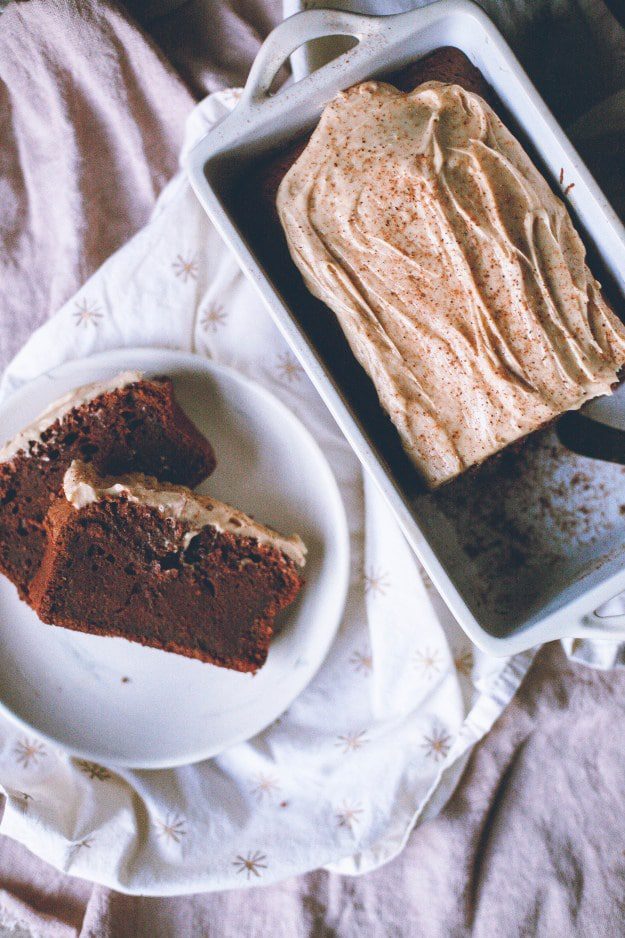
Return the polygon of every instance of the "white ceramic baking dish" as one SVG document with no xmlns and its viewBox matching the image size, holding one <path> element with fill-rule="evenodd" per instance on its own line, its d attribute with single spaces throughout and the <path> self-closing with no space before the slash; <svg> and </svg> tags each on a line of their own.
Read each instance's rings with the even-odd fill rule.
<svg viewBox="0 0 625 938">
<path fill-rule="evenodd" d="M 498 491 L 471 495 L 472 480 L 463 481 L 462 504 L 471 503 L 466 513 L 445 506 L 449 496 L 418 495 L 393 466 L 368 430 L 366 417 L 358 416 L 338 370 L 320 355 L 297 314 L 274 285 L 243 234 L 229 195 L 242 168 L 313 128 L 325 104 L 340 90 L 367 78 L 397 70 L 442 46 L 456 46 L 479 68 L 554 185 L 575 183 L 569 198 L 588 245 L 621 296 L 625 295 L 625 230 L 495 26 L 479 8 L 467 0 L 442 0 L 427 7 L 389 17 L 370 17 L 330 10 L 308 10 L 289 18 L 274 30 L 259 52 L 241 98 L 233 113 L 201 140 L 188 157 L 187 168 L 193 186 L 208 215 L 231 248 L 360 459 L 387 500 L 412 547 L 463 629 L 478 646 L 493 655 L 508 655 L 565 636 L 617 639 L 625 637 L 625 616 L 605 603 L 625 588 L 625 470 L 605 463 L 571 457 L 549 462 L 549 447 L 519 465 L 519 487 L 525 494 L 517 506 L 508 486 L 500 505 L 516 525 L 530 524 L 530 535 L 540 547 L 521 572 L 510 573 L 510 583 L 499 593 L 500 581 L 508 576 L 508 558 L 515 555 L 509 545 L 487 544 L 480 560 L 467 542 L 481 523 L 479 506 L 488 500 L 491 522 L 498 512 Z M 269 90 L 279 68 L 295 50 L 314 38 L 342 35 L 355 37 L 357 45 L 319 70 L 274 95 Z M 488 526 L 478 537 L 483 545 L 488 539 Z M 549 496 L 551 514 L 541 510 Z M 557 488 L 548 473 L 557 474 Z"/>
</svg>

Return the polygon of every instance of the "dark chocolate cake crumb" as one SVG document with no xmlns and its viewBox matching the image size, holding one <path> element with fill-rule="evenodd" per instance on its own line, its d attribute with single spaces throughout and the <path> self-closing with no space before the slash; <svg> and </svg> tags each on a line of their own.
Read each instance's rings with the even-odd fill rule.
<svg viewBox="0 0 625 938">
<path fill-rule="evenodd" d="M 187 531 L 182 521 L 164 517 L 157 507 L 140 504 L 123 495 L 107 497 L 78 509 L 60 496 L 49 510 L 47 522 L 49 537 L 41 567 L 31 586 L 32 604 L 42 621 L 99 636 L 115 636 L 242 672 L 255 672 L 265 663 L 277 613 L 293 602 L 303 585 L 295 562 L 275 547 L 206 524 L 187 544 Z"/>
<path fill-rule="evenodd" d="M 115 474 L 132 470 L 144 472 L 165 481 L 178 481 L 192 486 L 198 484 L 211 473 L 215 465 L 215 458 L 211 447 L 176 402 L 172 382 L 166 378 L 150 380 L 144 379 L 104 393 L 73 409 L 5 462 L 0 463 L 0 569 L 17 587 L 21 598 L 29 600 L 29 583 L 40 565 L 46 541 L 44 522 L 52 499 L 58 493 L 64 473 L 74 459 L 90 460 L 99 471 Z"/>
</svg>

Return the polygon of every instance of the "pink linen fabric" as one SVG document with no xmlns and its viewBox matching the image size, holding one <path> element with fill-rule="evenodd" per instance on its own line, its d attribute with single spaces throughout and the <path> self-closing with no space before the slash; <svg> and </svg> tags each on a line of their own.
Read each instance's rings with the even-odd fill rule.
<svg viewBox="0 0 625 938">
<path fill-rule="evenodd" d="M 0 838 L 0 925 L 22 924 L 29 933 L 48 936 L 147 936 L 218 935 L 222 938 L 256 936 L 426 936 L 618 935 L 624 933 L 625 829 L 619 818 L 625 773 L 621 727 L 625 709 L 625 672 L 600 673 L 568 663 L 559 645 L 544 648 L 512 704 L 474 753 L 457 792 L 442 814 L 416 830 L 402 856 L 375 873 L 356 880 L 320 872 L 264 889 L 170 899 L 129 898 L 58 873 L 6 838 Z M 282 14 L 276 2 L 137 2 L 129 4 L 141 27 L 116 5 L 100 0 L 33 0 L 10 6 L 0 20 L 0 364 L 5 364 L 30 332 L 76 290 L 80 283 L 145 221 L 162 186 L 176 168 L 184 121 L 193 103 L 192 93 L 242 81 L 262 36 Z M 527 2 L 485 4 L 516 44 L 524 62 L 563 122 L 575 125 L 576 136 L 619 210 L 624 210 L 622 156 L 625 137 L 625 34 L 601 0 Z M 149 30 L 187 84 L 181 81 L 143 30 Z"/>
<path fill-rule="evenodd" d="M 541 653 L 517 695 L 484 742 L 475 751 L 457 792 L 441 815 L 417 828 L 399 858 L 364 878 L 343 877 L 320 871 L 267 888 L 165 899 L 128 897 L 61 875 L 5 838 L 0 843 L 0 921 L 20 923 L 37 935 L 90 938 L 172 938 L 203 936 L 226 938 L 460 938 L 593 936 L 611 938 L 624 934 L 625 831 L 620 820 L 625 764 L 619 725 L 625 715 L 625 672 L 601 673 L 568 663 L 559 645 L 549 645 Z"/>
<path fill-rule="evenodd" d="M 156 51 L 119 10 L 107 3 L 94 4 L 81 0 L 73 3 L 35 2 L 12 4 L 0 18 L 0 232 L 2 248 L 0 259 L 0 362 L 4 365 L 43 318 L 55 312 L 94 270 L 147 220 L 157 194 L 177 167 L 178 146 L 192 100 L 179 81 L 173 80 Z"/>
</svg>

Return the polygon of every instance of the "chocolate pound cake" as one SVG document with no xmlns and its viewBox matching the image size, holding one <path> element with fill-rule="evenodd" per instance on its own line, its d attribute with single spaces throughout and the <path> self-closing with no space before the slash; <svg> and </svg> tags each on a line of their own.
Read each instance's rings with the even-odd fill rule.
<svg viewBox="0 0 625 938">
<path fill-rule="evenodd" d="M 176 481 L 195 486 L 213 471 L 215 464 L 212 448 L 177 404 L 171 382 L 168 378 L 144 379 L 139 372 L 125 372 L 108 381 L 79 388 L 56 402 L 0 450 L 0 569 L 17 587 L 22 599 L 29 600 L 29 584 L 42 559 L 46 538 L 44 523 L 52 499 L 60 489 L 64 475 L 74 458 L 92 461 L 97 470 L 114 474 L 134 470 L 148 473 L 164 481 Z"/>
<path fill-rule="evenodd" d="M 610 392 L 625 361 L 625 331 L 586 264 L 585 250 L 566 208 L 496 112 L 500 104 L 480 73 L 458 49 L 439 49 L 386 81 L 368 81 L 340 93 L 326 108 L 312 135 L 257 166 L 255 179 L 240 182 L 247 203 L 255 182 L 265 213 L 249 210 L 246 230 L 253 247 L 323 359 L 330 364 L 357 419 L 411 491 L 410 463 L 430 489 L 440 486 L 596 396 Z M 275 222 L 276 206 L 282 230 L 259 231 Z"/>
<path fill-rule="evenodd" d="M 280 185 L 276 202 L 291 254 L 309 290 L 333 310 L 357 359 L 371 377 L 381 402 L 397 429 L 407 453 L 431 488 L 442 484 L 566 412 L 610 391 L 625 360 L 625 330 L 601 295 L 600 287 L 585 263 L 585 250 L 565 207 L 485 99 L 458 84 L 431 80 L 406 93 L 384 82 L 368 81 L 340 93 L 326 108 L 308 144 Z"/>
<path fill-rule="evenodd" d="M 47 521 L 49 537 L 43 561 L 31 589 L 32 604 L 42 621 L 103 636 L 116 636 L 239 671 L 256 671 L 266 660 L 276 615 L 295 599 L 303 583 L 299 572 L 305 561 L 306 549 L 298 536 L 284 537 L 252 520 L 241 512 L 211 498 L 195 495 L 185 487 L 159 484 L 155 479 L 136 474 L 113 478 L 100 478 L 91 465 L 74 462 L 64 477 L 62 495 L 51 506 Z"/>
</svg>

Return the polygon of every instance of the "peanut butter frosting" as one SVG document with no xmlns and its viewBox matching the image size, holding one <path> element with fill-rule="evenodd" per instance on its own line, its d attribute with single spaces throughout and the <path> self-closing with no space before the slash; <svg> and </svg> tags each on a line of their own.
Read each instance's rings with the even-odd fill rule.
<svg viewBox="0 0 625 938">
<path fill-rule="evenodd" d="M 406 451 L 430 487 L 437 487 L 558 415 L 610 390 L 625 359 L 625 329 L 607 304 L 585 262 L 585 249 L 561 200 L 557 198 L 516 139 L 482 98 L 457 85 L 428 81 L 407 95 L 384 83 L 367 82 L 340 94 L 327 106 L 305 150 L 283 179 L 276 202 L 291 254 L 311 292 L 334 310 L 356 357 L 373 381 L 381 402 L 399 432 Z"/>
<path fill-rule="evenodd" d="M 182 546 L 185 550 L 193 538 L 206 526 L 210 526 L 221 532 L 227 531 L 238 537 L 249 537 L 261 544 L 273 547 L 302 567 L 305 565 L 307 550 L 299 535 L 284 536 L 257 522 L 237 509 L 210 497 L 196 494 L 186 487 L 159 482 L 154 478 L 137 473 L 110 478 L 100 477 L 91 465 L 75 459 L 64 475 L 63 488 L 65 498 L 77 511 L 103 499 L 122 496 L 129 501 L 157 509 L 163 517 L 180 522 L 184 530 Z"/>
</svg>

